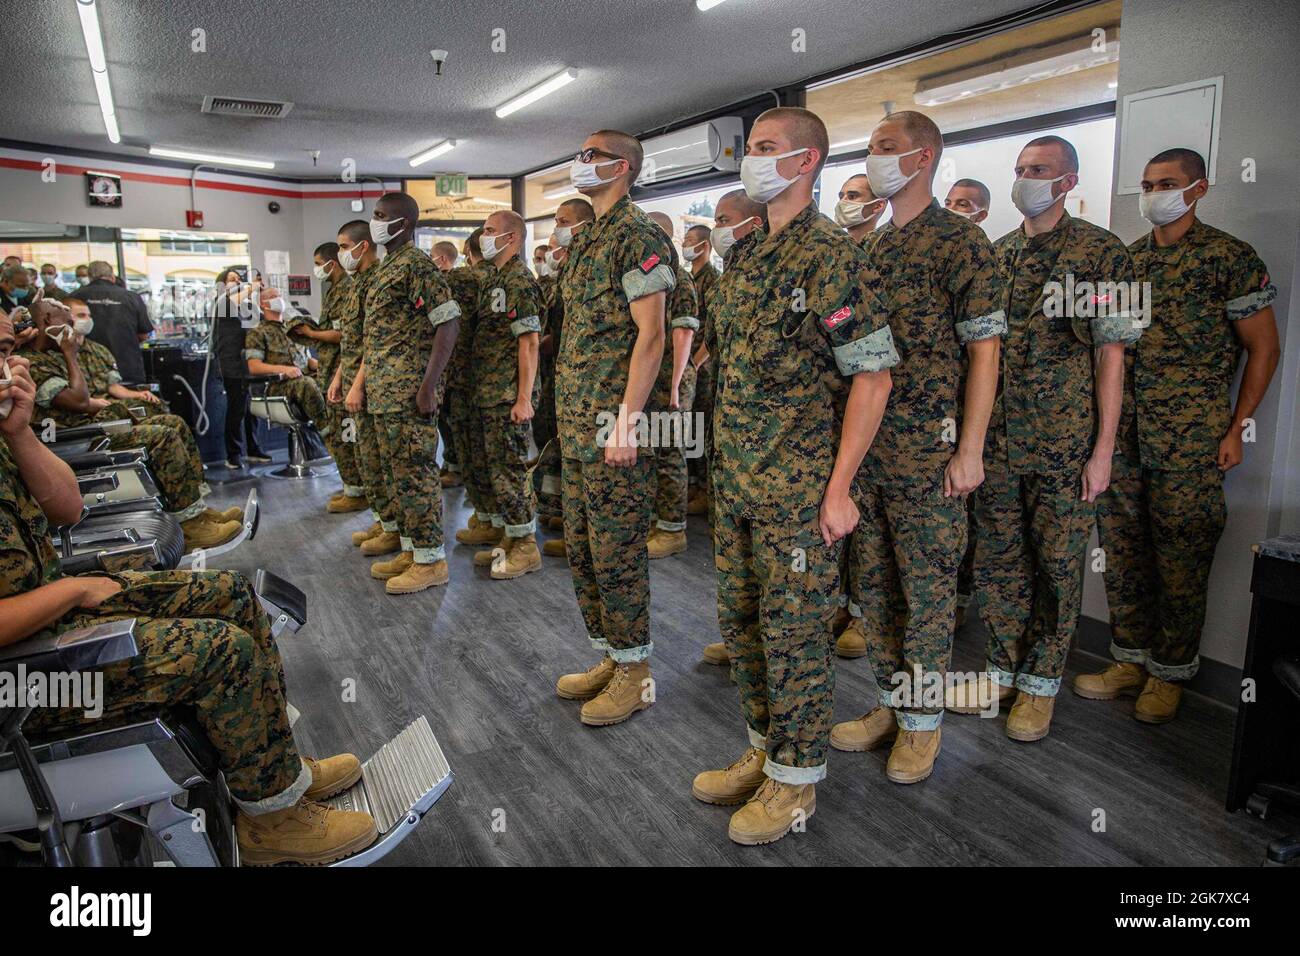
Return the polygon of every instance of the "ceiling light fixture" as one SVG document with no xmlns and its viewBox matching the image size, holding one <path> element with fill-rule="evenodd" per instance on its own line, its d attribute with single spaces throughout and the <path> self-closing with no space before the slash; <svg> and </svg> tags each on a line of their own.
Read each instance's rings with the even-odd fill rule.
<svg viewBox="0 0 1300 956">
<path fill-rule="evenodd" d="M 504 118 L 567 85 L 578 77 L 578 69 L 568 68 L 535 87 L 512 99 L 495 110 L 495 115 L 499 118 Z"/>
<path fill-rule="evenodd" d="M 112 143 L 119 143 L 121 138 L 115 115 L 115 110 L 107 70 L 106 60 L 95 0 L 77 0 L 77 9 L 96 91 L 107 134 Z"/>
<path fill-rule="evenodd" d="M 567 184 L 542 191 L 543 199 L 560 199 L 570 195 L 578 195 L 578 190 L 570 184 Z"/>
<path fill-rule="evenodd" d="M 409 166 L 416 167 L 423 164 L 454 149 L 457 145 L 457 141 L 453 139 L 449 139 L 441 142 L 429 149 L 416 155 L 409 160 Z"/>
<path fill-rule="evenodd" d="M 269 170 L 275 168 L 275 162 L 269 161 L 248 159 L 154 146 L 149 146 L 149 155 L 187 160 L 205 164 L 251 168 Z"/>
<path fill-rule="evenodd" d="M 697 9 L 702 12 L 708 11 L 726 1 L 724 0 L 696 0 Z"/>
</svg>

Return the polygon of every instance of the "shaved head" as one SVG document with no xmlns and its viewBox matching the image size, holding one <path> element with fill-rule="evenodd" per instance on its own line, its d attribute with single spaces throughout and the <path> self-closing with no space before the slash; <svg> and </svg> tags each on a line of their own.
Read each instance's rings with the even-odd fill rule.
<svg viewBox="0 0 1300 956">
<path fill-rule="evenodd" d="M 403 220 L 403 228 L 410 231 L 412 235 L 419 220 L 420 212 L 418 203 L 413 196 L 403 192 L 392 192 L 384 195 L 377 201 L 375 209 L 378 218 L 385 221 Z"/>
<path fill-rule="evenodd" d="M 906 139 L 909 149 L 929 147 L 933 152 L 932 171 L 937 169 L 939 159 L 943 150 L 943 139 L 940 130 L 931 118 L 921 112 L 904 110 L 887 114 L 876 126 L 877 131 L 887 126 L 896 134 L 900 134 Z"/>
<path fill-rule="evenodd" d="M 742 188 L 727 193 L 719 199 L 714 215 L 723 215 L 725 210 L 726 217 L 733 222 L 737 222 L 757 217 L 762 221 L 766 222 L 766 209 L 765 205 L 754 202 Z"/>
<path fill-rule="evenodd" d="M 648 216 L 671 238 L 674 234 L 674 226 L 671 217 L 665 213 L 658 211 L 648 213 Z"/>
<path fill-rule="evenodd" d="M 640 174 L 644 160 L 644 153 L 641 143 L 632 135 L 616 130 L 599 130 L 589 137 L 588 142 L 609 153 L 627 161 L 629 165 L 628 181 L 633 183 Z"/>
<path fill-rule="evenodd" d="M 595 212 L 590 202 L 582 198 L 571 198 L 560 204 L 557 208 L 557 215 L 560 210 L 566 210 L 574 223 L 593 221 L 595 218 Z"/>
<path fill-rule="evenodd" d="M 818 115 L 809 110 L 797 107 L 777 107 L 765 111 L 755 121 L 750 136 L 750 141 L 756 141 L 759 137 L 756 132 L 761 124 L 776 124 L 783 130 L 793 149 L 809 148 L 817 150 L 819 157 L 813 174 L 814 178 L 822 172 L 829 150 L 829 136 L 826 126 Z"/>
</svg>

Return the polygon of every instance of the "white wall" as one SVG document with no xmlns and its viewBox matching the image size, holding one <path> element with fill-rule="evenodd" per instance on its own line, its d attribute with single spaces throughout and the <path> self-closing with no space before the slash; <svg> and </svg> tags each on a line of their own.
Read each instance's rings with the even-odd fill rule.
<svg viewBox="0 0 1300 956">
<path fill-rule="evenodd" d="M 1300 528 L 1300 493 L 1297 489 L 1300 436 L 1296 412 L 1300 357 L 1300 306 L 1295 295 L 1300 232 L 1300 127 L 1293 120 L 1294 105 L 1300 101 L 1300 71 L 1296 70 L 1295 52 L 1300 43 L 1300 20 L 1293 0 L 1258 0 L 1249 4 L 1207 0 L 1125 0 L 1122 17 L 1123 40 L 1119 74 L 1119 103 L 1129 93 L 1223 75 L 1224 91 L 1216 184 L 1200 205 L 1200 218 L 1252 244 L 1268 266 L 1280 295 L 1274 306 L 1282 336 L 1284 360 L 1257 414 L 1258 443 L 1246 446 L 1246 461 L 1227 476 L 1228 524 L 1216 555 L 1202 655 L 1237 667 L 1243 663 L 1250 609 L 1251 546 L 1261 539 Z M 1138 214 L 1136 196 L 1113 196 L 1110 228 L 1128 243 L 1150 229 Z M 1089 575 L 1084 612 L 1106 620 L 1104 596 L 1095 575 Z M 1258 181 L 1242 183 L 1241 162 L 1246 156 L 1257 161 Z"/>
</svg>

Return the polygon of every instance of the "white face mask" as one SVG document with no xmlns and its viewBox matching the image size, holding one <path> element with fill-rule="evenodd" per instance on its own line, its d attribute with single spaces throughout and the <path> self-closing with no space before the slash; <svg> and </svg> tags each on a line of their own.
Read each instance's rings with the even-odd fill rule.
<svg viewBox="0 0 1300 956">
<path fill-rule="evenodd" d="M 51 274 L 42 274 L 41 279 L 43 284 L 52 286 L 57 284 L 57 275 Z"/>
<path fill-rule="evenodd" d="M 711 242 L 713 249 L 717 251 L 718 255 L 725 259 L 726 255 L 738 240 L 734 234 L 736 229 L 745 224 L 739 222 L 736 226 L 722 227 L 714 227 L 711 231 Z"/>
<path fill-rule="evenodd" d="M 558 274 L 562 263 L 556 256 L 555 250 L 548 249 L 545 255 L 545 263 L 552 274 Z"/>
<path fill-rule="evenodd" d="M 369 225 L 371 238 L 376 245 L 384 245 L 404 231 L 404 225 L 398 225 L 404 223 L 404 219 L 398 219 L 386 221 L 372 219 Z"/>
<path fill-rule="evenodd" d="M 903 174 L 901 170 L 901 158 L 921 151 L 925 147 L 919 147 L 906 152 L 885 155 L 871 154 L 866 159 L 866 173 L 871 190 L 879 199 L 889 199 L 921 172 L 920 167 L 910 175 Z"/>
<path fill-rule="evenodd" d="M 325 280 L 328 276 L 328 271 L 326 267 L 321 265 L 315 265 L 313 269 L 313 273 L 318 280 Z"/>
<path fill-rule="evenodd" d="M 353 250 L 344 249 L 340 249 L 338 259 L 340 265 L 348 275 L 353 275 L 358 270 L 360 261 L 360 255 Z"/>
<path fill-rule="evenodd" d="M 557 242 L 561 248 L 566 248 L 570 245 L 577 230 L 581 228 L 586 223 L 580 223 L 574 226 L 556 227 L 553 232 Z"/>
<path fill-rule="evenodd" d="M 74 331 L 66 324 L 50 325 L 46 329 L 46 335 L 57 344 L 61 345 L 64 340 Z"/>
<path fill-rule="evenodd" d="M 1043 213 L 1066 193 L 1054 196 L 1051 188 L 1053 184 L 1062 180 L 1071 174 L 1067 173 L 1050 180 L 1039 180 L 1018 178 L 1014 181 L 1011 192 L 1011 201 L 1026 218 L 1033 218 Z"/>
<path fill-rule="evenodd" d="M 769 156 L 746 155 L 742 160 L 740 175 L 742 183 L 749 198 L 758 203 L 766 203 L 782 193 L 800 177 L 786 178 L 777 171 L 777 164 L 779 160 L 804 153 L 809 148 L 800 148 L 785 153 Z"/>
<path fill-rule="evenodd" d="M 570 176 L 571 184 L 576 188 L 597 188 L 611 181 L 602 178 L 598 172 L 599 167 L 616 164 L 622 160 L 609 160 L 597 163 L 583 163 L 576 156 L 570 167 Z"/>
<path fill-rule="evenodd" d="M 84 318 L 74 320 L 73 327 L 75 333 L 84 337 L 89 335 L 94 327 L 94 322 L 93 318 Z"/>
<path fill-rule="evenodd" d="M 279 297 L 275 297 L 267 303 L 263 312 L 273 312 L 282 314 L 285 309 L 283 299 Z"/>
<path fill-rule="evenodd" d="M 977 215 L 985 210 L 981 207 L 977 207 L 970 212 L 964 212 L 955 208 L 950 208 L 948 211 L 960 216 L 969 220 L 973 219 Z"/>
<path fill-rule="evenodd" d="M 834 217 L 836 224 L 846 228 L 864 224 L 875 219 L 883 208 L 884 200 L 878 199 L 867 203 L 854 202 L 847 200 L 839 200 L 835 208 Z M 874 207 L 871 212 L 867 214 L 867 207 Z"/>
<path fill-rule="evenodd" d="M 501 240 L 514 234 L 495 235 L 481 235 L 479 239 L 479 246 L 484 258 L 489 261 L 494 260 L 504 247 L 504 244 L 499 244 Z"/>
<path fill-rule="evenodd" d="M 1156 226 L 1163 226 L 1173 222 L 1185 215 L 1193 207 L 1185 199 L 1185 193 L 1200 183 L 1199 179 L 1184 188 L 1142 193 L 1139 197 L 1139 210 L 1142 217 Z"/>
<path fill-rule="evenodd" d="M 692 246 L 683 247 L 682 254 L 683 259 L 688 262 L 692 262 L 699 258 L 704 252 L 705 242 L 700 242 Z"/>
</svg>

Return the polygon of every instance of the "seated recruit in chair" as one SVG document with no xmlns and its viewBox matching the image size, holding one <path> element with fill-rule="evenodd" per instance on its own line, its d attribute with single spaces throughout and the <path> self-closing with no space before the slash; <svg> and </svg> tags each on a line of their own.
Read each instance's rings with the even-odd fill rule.
<svg viewBox="0 0 1300 956">
<path fill-rule="evenodd" d="M 354 784 L 362 771 L 357 758 L 346 754 L 316 762 L 299 756 L 286 713 L 283 670 L 266 615 L 246 578 L 234 572 L 127 572 L 111 575 L 63 576 L 48 538 L 49 523 L 68 524 L 81 514 L 82 501 L 72 470 L 41 443 L 29 427 L 36 389 L 21 358 L 9 362 L 13 384 L 0 390 L 0 439 L 0 647 L 32 637 L 118 620 L 136 619 L 137 657 L 103 668 L 103 711 L 93 720 L 80 708 L 37 707 L 23 727 L 32 736 L 98 731 L 153 718 L 173 708 L 191 708 L 218 755 L 219 766 L 239 811 L 236 826 L 243 863 L 327 863 L 368 847 L 378 834 L 369 814 L 330 810 L 318 803 Z M 12 341 L 11 324 L 0 318 L 0 346 Z"/>
<path fill-rule="evenodd" d="M 88 304 L 83 300 L 67 295 L 61 301 L 70 311 L 79 345 L 78 359 L 91 397 L 124 404 L 136 418 L 142 417 L 153 420 L 170 419 L 185 427 L 184 421 L 177 416 L 170 415 L 168 405 L 150 390 L 130 388 L 125 383 L 112 352 L 101 343 L 85 338 L 93 329 L 93 321 Z"/>
<path fill-rule="evenodd" d="M 31 376 L 37 385 L 35 428 L 42 429 L 46 417 L 58 427 L 73 427 L 96 422 L 131 419 L 128 408 L 118 402 L 92 397 L 79 360 L 79 350 L 70 312 L 60 304 L 43 301 L 32 305 L 33 328 L 19 333 L 17 354 L 29 360 Z M 181 522 L 188 550 L 216 547 L 240 534 L 242 514 L 215 511 L 205 506 L 202 462 L 195 439 L 182 419 L 170 415 L 132 424 L 131 429 L 110 438 L 113 449 L 144 447 L 149 454 L 150 468 L 162 494 L 165 508 Z M 0 351 L 0 357 L 6 357 L 13 344 Z"/>
<path fill-rule="evenodd" d="M 298 408 L 302 415 L 311 420 L 323 437 L 329 435 L 329 423 L 324 398 L 315 381 L 303 373 L 317 369 L 316 359 L 309 357 L 305 349 L 293 343 L 283 325 L 286 304 L 277 289 L 266 288 L 260 293 L 261 322 L 245 335 L 244 357 L 251 375 L 282 375 L 282 380 L 268 384 L 266 395 L 288 397 Z"/>
</svg>

